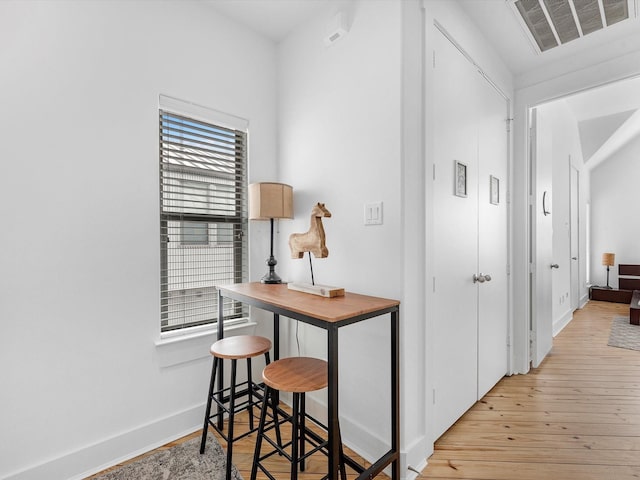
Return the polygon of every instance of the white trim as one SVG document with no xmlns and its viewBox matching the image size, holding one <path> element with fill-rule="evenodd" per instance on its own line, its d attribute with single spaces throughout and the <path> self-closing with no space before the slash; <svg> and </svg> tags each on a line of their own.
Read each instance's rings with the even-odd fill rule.
<svg viewBox="0 0 640 480">
<path fill-rule="evenodd" d="M 201 429 L 205 406 L 204 402 L 186 409 L 103 439 L 64 454 L 30 466 L 22 470 L 12 472 L 1 480 L 49 480 L 53 478 L 63 478 L 71 480 L 80 480 L 122 462 L 147 452 Z M 210 358 L 209 347 L 217 338 L 217 329 L 210 329 L 195 335 L 184 335 L 167 342 L 156 341 L 158 360 L 161 367 L 167 367 L 203 358 Z M 246 322 L 225 327 L 225 333 L 241 334 L 243 329 L 250 329 L 252 334 L 257 322 Z"/>
<path fill-rule="evenodd" d="M 580 303 L 579 307 L 580 309 L 584 308 L 589 301 L 589 298 L 588 293 L 586 293 L 580 298 Z M 587 287 L 587 292 L 588 292 L 588 288 L 590 287 Z"/>
<path fill-rule="evenodd" d="M 391 447 L 390 439 L 382 439 L 365 426 L 351 420 L 347 417 L 341 415 L 340 422 L 340 429 L 343 444 L 370 463 L 376 461 L 380 456 L 379 452 L 387 452 Z M 311 395 L 307 395 L 305 400 L 306 404 L 306 411 L 313 417 L 326 424 L 328 409 L 325 400 L 320 400 Z M 401 479 L 406 478 L 405 469 L 406 468 L 403 462 L 404 455 L 400 453 L 401 469 Z M 280 399 L 289 405 L 291 404 L 291 395 L 285 392 Z M 391 476 L 391 467 L 389 466 L 383 471 L 389 476 Z"/>
<path fill-rule="evenodd" d="M 201 359 L 210 357 L 210 347 L 217 339 L 217 328 L 214 327 L 204 331 L 174 337 L 164 340 L 162 339 L 155 342 L 158 362 L 161 368 L 171 367 L 177 365 Z M 246 321 L 229 325 L 225 322 L 225 336 L 243 334 L 253 334 L 255 330 L 256 322 Z"/>
<path fill-rule="evenodd" d="M 195 119 L 209 123 L 212 122 L 220 126 L 247 132 L 250 120 L 231 114 L 227 113 L 205 106 L 200 105 L 195 103 L 160 94 L 159 97 L 159 108 L 181 114 L 187 114 Z"/>
<path fill-rule="evenodd" d="M 82 447 L 55 458 L 51 458 L 22 470 L 13 472 L 2 480 L 49 480 L 55 478 L 63 478 L 71 480 L 81 480 L 96 473 L 159 447 L 184 436 L 201 429 L 205 406 L 204 402 L 171 415 L 155 420 L 97 442 Z"/>
<path fill-rule="evenodd" d="M 569 309 L 561 318 L 553 323 L 552 330 L 552 335 L 554 338 L 570 323 L 573 318 L 573 312 Z"/>
<path fill-rule="evenodd" d="M 185 340 L 215 333 L 217 333 L 217 323 L 211 323 L 207 324 L 183 328 L 160 333 L 160 339 L 155 342 L 156 346 Z M 234 326 L 250 323 L 250 319 L 246 317 L 224 321 L 225 330 Z"/>
<path fill-rule="evenodd" d="M 454 47 L 475 67 L 480 75 L 484 77 L 485 79 L 496 91 L 500 95 L 507 101 L 510 102 L 510 98 L 508 96 L 492 79 L 474 59 L 455 39 L 440 22 L 434 19 L 433 23 L 436 29 L 441 32 Z"/>
<path fill-rule="evenodd" d="M 401 451 L 401 478 L 404 474 L 404 480 L 415 480 L 420 475 L 415 472 L 421 472 L 428 466 L 428 459 L 433 453 L 433 443 L 428 441 L 426 437 L 422 437 L 409 445 L 404 447 Z"/>
</svg>

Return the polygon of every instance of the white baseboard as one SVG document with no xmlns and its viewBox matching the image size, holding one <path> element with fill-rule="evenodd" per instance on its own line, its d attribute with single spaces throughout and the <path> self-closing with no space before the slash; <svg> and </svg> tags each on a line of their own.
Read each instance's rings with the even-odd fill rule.
<svg viewBox="0 0 640 480">
<path fill-rule="evenodd" d="M 364 426 L 341 415 L 340 426 L 344 444 L 367 461 L 371 463 L 377 459 L 391 448 L 390 439 L 384 439 Z M 414 470 L 421 471 L 427 466 L 426 459 L 433 451 L 433 446 L 425 437 L 413 443 L 409 448 L 400 452 L 400 480 L 413 480 L 419 475 Z M 307 412 L 321 421 L 326 423 L 326 415 L 327 409 L 326 405 L 311 396 L 307 396 L 306 403 Z M 384 473 L 391 477 L 391 470 L 388 466 Z"/>
<path fill-rule="evenodd" d="M 133 458 L 202 428 L 205 405 L 203 403 L 173 415 L 158 420 L 68 453 L 8 475 L 2 480 L 80 480 L 126 460 Z"/>
<path fill-rule="evenodd" d="M 422 472 L 428 463 L 427 459 L 433 454 L 433 443 L 427 441 L 426 435 L 406 448 L 403 454 L 401 464 L 401 477 L 407 480 L 413 480 L 418 477 L 419 473 L 417 472 Z"/>
<path fill-rule="evenodd" d="M 571 310 L 567 310 L 563 316 L 559 319 L 554 321 L 552 333 L 553 337 L 560 333 L 570 322 L 573 318 L 573 313 Z"/>
<path fill-rule="evenodd" d="M 580 299 L 580 304 L 579 308 L 581 309 L 582 308 L 587 304 L 589 300 L 589 296 L 588 293 L 585 293 Z"/>
<path fill-rule="evenodd" d="M 198 430 L 202 428 L 203 414 L 206 406 L 202 403 L 178 413 L 138 427 L 60 456 L 31 466 L 25 469 L 11 473 L 1 480 L 81 480 L 98 472 L 152 450 Z M 370 462 L 389 450 L 391 444 L 360 424 L 341 416 L 341 428 L 346 445 L 359 455 Z M 432 450 L 425 438 L 412 444 L 407 451 L 402 451 L 400 455 L 401 479 L 414 480 L 417 476 L 414 470 L 420 471 L 426 467 L 426 459 Z M 326 405 L 309 396 L 306 404 L 308 413 L 319 417 L 320 421 L 326 422 Z"/>
</svg>

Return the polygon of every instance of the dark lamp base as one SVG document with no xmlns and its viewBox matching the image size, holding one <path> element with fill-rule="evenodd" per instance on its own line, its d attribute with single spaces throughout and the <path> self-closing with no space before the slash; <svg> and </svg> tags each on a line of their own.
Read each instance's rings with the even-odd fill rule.
<svg viewBox="0 0 640 480">
<path fill-rule="evenodd" d="M 267 259 L 266 263 L 269 267 L 269 271 L 261 278 L 261 283 L 268 284 L 278 284 L 282 283 L 281 279 L 275 272 L 275 266 L 277 265 L 277 261 L 273 255 L 272 255 Z"/>
<path fill-rule="evenodd" d="M 274 272 L 269 272 L 261 279 L 261 283 L 266 284 L 281 284 L 282 282 L 281 278 Z"/>
</svg>

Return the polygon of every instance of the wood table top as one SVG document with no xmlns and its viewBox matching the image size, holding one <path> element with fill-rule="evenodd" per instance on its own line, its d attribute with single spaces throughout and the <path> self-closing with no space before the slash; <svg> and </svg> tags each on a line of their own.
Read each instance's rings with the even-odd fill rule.
<svg viewBox="0 0 640 480">
<path fill-rule="evenodd" d="M 287 284 L 264 284 L 257 282 L 227 285 L 218 287 L 221 291 L 241 296 L 259 301 L 272 306 L 277 307 L 328 322 L 337 322 L 348 319 L 377 312 L 393 310 L 399 306 L 400 301 L 347 292 L 342 296 L 328 298 L 288 289 Z"/>
</svg>

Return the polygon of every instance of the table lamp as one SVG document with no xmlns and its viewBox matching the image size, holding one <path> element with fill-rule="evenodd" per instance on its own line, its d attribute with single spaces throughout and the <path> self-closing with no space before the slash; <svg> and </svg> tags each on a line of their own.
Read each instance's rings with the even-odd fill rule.
<svg viewBox="0 0 640 480">
<path fill-rule="evenodd" d="M 275 266 L 277 263 L 273 253 L 274 219 L 279 218 L 293 218 L 293 196 L 292 187 L 286 184 L 269 182 L 262 182 L 260 183 L 254 183 L 249 185 L 249 219 L 254 220 L 270 220 L 271 233 L 270 234 L 270 255 L 266 262 L 270 270 L 261 278 L 261 283 L 270 284 L 281 284 L 281 279 L 275 272 Z"/>
<path fill-rule="evenodd" d="M 607 284 L 605 288 L 609 289 L 613 288 L 609 286 L 609 276 L 610 266 L 613 266 L 615 263 L 615 254 L 613 253 L 603 253 L 602 256 L 602 265 L 607 267 Z"/>
</svg>

